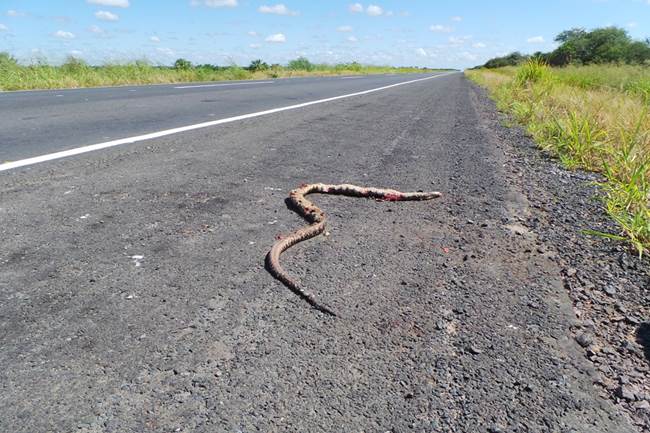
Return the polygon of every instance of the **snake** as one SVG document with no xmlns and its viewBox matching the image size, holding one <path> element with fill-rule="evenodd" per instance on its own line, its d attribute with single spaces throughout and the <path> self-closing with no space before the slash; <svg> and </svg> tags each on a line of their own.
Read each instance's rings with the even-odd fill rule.
<svg viewBox="0 0 650 433">
<path fill-rule="evenodd" d="M 291 190 L 287 200 L 289 205 L 310 224 L 284 237 L 279 237 L 266 256 L 266 266 L 271 275 L 278 280 L 315 309 L 327 315 L 336 317 L 337 315 L 333 310 L 319 303 L 312 294 L 303 289 L 284 269 L 280 263 L 280 257 L 283 252 L 300 242 L 313 238 L 324 232 L 326 225 L 326 214 L 305 196 L 315 193 L 339 195 L 354 197 L 372 198 L 381 201 L 417 201 L 434 199 L 441 196 L 441 192 L 402 192 L 395 190 L 370 187 L 364 187 L 348 184 L 332 184 L 314 183 L 312 184 L 302 184 L 296 189 Z"/>
</svg>

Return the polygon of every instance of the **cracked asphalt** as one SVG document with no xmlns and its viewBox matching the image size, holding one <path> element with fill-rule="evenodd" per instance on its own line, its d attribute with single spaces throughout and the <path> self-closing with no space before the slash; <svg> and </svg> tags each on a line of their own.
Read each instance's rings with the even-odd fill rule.
<svg viewBox="0 0 650 433">
<path fill-rule="evenodd" d="M 511 181 L 516 141 L 483 115 L 494 107 L 459 73 L 366 95 L 120 147 L 0 174 L 0 390 L 0 431 L 23 432 L 589 432 L 637 432 L 625 414 L 595 388 L 593 368 L 570 333 L 576 319 L 557 258 L 565 248 L 526 224 L 540 209 L 531 206 L 521 183 Z M 276 237 L 306 224 L 283 203 L 288 191 L 305 182 L 347 183 L 404 190 L 440 190 L 444 197 L 426 202 L 381 202 L 349 197 L 314 195 L 314 201 L 329 215 L 329 234 L 294 246 L 282 256 L 284 268 L 341 317 L 331 318 L 314 310 L 264 271 L 264 257 Z"/>
</svg>

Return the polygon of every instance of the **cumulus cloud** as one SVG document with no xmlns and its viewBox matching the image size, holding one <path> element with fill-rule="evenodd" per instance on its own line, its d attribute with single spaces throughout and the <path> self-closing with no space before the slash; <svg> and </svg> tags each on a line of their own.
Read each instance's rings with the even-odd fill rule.
<svg viewBox="0 0 650 433">
<path fill-rule="evenodd" d="M 286 38 L 284 34 L 280 33 L 276 33 L 278 34 L 273 34 L 266 37 L 265 41 L 267 42 L 276 43 L 282 43 L 286 42 Z"/>
<path fill-rule="evenodd" d="M 19 17 L 27 15 L 23 12 L 15 10 L 8 10 L 6 13 L 7 16 L 12 17 Z"/>
<path fill-rule="evenodd" d="M 149 38 L 150 41 L 154 43 L 159 43 L 161 41 L 159 37 L 154 35 Z"/>
<path fill-rule="evenodd" d="M 477 42 L 477 43 L 472 44 L 472 47 L 477 48 L 485 48 L 486 46 L 486 44 L 481 42 Z"/>
<path fill-rule="evenodd" d="M 527 42 L 533 44 L 537 44 L 544 43 L 545 41 L 543 37 L 544 36 L 535 36 L 527 39 Z"/>
<path fill-rule="evenodd" d="M 238 0 L 192 0 L 191 3 L 192 6 L 199 6 L 203 5 L 207 7 L 214 8 L 222 8 L 224 7 L 233 8 L 238 6 Z"/>
<path fill-rule="evenodd" d="M 462 17 L 460 16 L 455 16 L 451 17 L 451 20 L 455 22 L 460 22 L 462 21 Z"/>
<path fill-rule="evenodd" d="M 255 31 L 251 31 L 247 32 L 248 35 L 253 37 L 257 37 L 258 35 L 259 34 Z"/>
<path fill-rule="evenodd" d="M 79 50 L 72 50 L 67 53 L 71 56 L 78 57 L 79 57 L 83 55 L 83 52 Z"/>
<path fill-rule="evenodd" d="M 364 10 L 363 5 L 359 3 L 349 4 L 349 11 L 353 13 L 362 13 Z"/>
<path fill-rule="evenodd" d="M 88 30 L 92 33 L 99 34 L 103 34 L 104 32 L 104 30 L 98 26 L 97 25 L 93 25 L 88 28 Z"/>
<path fill-rule="evenodd" d="M 347 25 L 343 26 L 339 26 L 337 29 L 338 32 L 352 32 L 353 30 L 353 28 L 351 26 Z"/>
<path fill-rule="evenodd" d="M 423 57 L 427 57 L 428 55 L 426 51 L 422 48 L 417 48 L 416 50 L 416 54 L 419 56 Z"/>
<path fill-rule="evenodd" d="M 249 45 L 250 48 L 255 49 L 261 48 L 261 44 L 257 43 L 253 43 Z"/>
<path fill-rule="evenodd" d="M 299 14 L 297 11 L 293 11 L 289 9 L 283 4 L 270 5 L 272 6 L 263 5 L 258 8 L 258 12 L 265 14 L 271 14 L 289 16 L 295 16 Z"/>
<path fill-rule="evenodd" d="M 366 13 L 371 16 L 379 16 L 383 14 L 384 13 L 383 9 L 379 6 L 375 5 L 369 5 L 366 10 Z"/>
<path fill-rule="evenodd" d="M 53 34 L 54 37 L 61 39 L 69 40 L 75 38 L 75 35 L 72 33 L 67 31 L 59 30 L 54 33 Z"/>
<path fill-rule="evenodd" d="M 354 43 L 358 42 L 358 39 L 354 36 L 352 35 L 347 38 L 348 41 Z"/>
<path fill-rule="evenodd" d="M 97 19 L 105 21 L 118 21 L 120 17 L 116 14 L 106 11 L 98 11 L 94 14 Z"/>
<path fill-rule="evenodd" d="M 453 28 L 439 24 L 434 24 L 436 25 L 431 25 L 428 29 L 433 32 L 445 33 L 449 33 L 453 31 Z"/>
<path fill-rule="evenodd" d="M 129 0 L 87 0 L 85 1 L 89 4 L 104 6 L 123 8 L 128 8 L 130 5 Z"/>
<path fill-rule="evenodd" d="M 0 32 L 8 31 L 9 30 L 7 26 L 3 24 L 0 23 Z"/>
</svg>

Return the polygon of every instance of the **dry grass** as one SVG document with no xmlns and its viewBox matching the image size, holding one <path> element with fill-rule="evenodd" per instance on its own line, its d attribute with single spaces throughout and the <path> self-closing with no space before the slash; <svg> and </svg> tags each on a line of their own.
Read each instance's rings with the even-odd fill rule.
<svg viewBox="0 0 650 433">
<path fill-rule="evenodd" d="M 431 72 L 415 68 L 404 68 L 373 66 L 364 66 L 357 64 L 325 65 L 316 65 L 310 70 L 293 70 L 280 66 L 255 72 L 236 66 L 222 68 L 198 67 L 182 70 L 166 67 L 157 67 L 144 62 L 138 62 L 120 65 L 107 65 L 96 67 L 87 65 L 82 62 L 70 62 L 61 66 L 53 66 L 45 64 L 26 66 L 19 65 L 0 55 L 0 90 L 21 90 L 88 87 L 143 84 L 154 84 L 232 80 L 263 79 L 303 76 L 352 75 L 387 73 Z"/>
<path fill-rule="evenodd" d="M 517 122 L 523 125 L 541 147 L 560 158 L 567 168 L 582 168 L 603 173 L 608 181 L 602 183 L 603 200 L 607 211 L 620 227 L 620 233 L 592 233 L 612 238 L 629 240 L 640 254 L 650 249 L 650 123 L 648 96 L 643 89 L 650 72 L 647 68 L 626 66 L 599 66 L 580 68 L 551 69 L 542 64 L 532 62 L 517 68 L 503 68 L 499 70 L 479 70 L 467 71 L 468 77 L 488 88 L 501 110 L 511 114 Z M 597 80 L 593 79 L 600 73 L 604 75 Z"/>
</svg>

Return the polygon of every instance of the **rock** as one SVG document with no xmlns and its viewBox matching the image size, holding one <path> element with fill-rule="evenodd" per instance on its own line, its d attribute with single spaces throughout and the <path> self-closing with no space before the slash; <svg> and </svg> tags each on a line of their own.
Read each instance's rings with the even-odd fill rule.
<svg viewBox="0 0 650 433">
<path fill-rule="evenodd" d="M 631 386 L 627 385 L 622 385 L 617 388 L 616 392 L 616 396 L 625 400 L 630 401 L 634 401 L 635 399 L 635 388 Z"/>
<path fill-rule="evenodd" d="M 589 333 L 585 332 L 582 332 L 576 336 L 575 339 L 583 348 L 587 348 L 589 346 L 593 343 L 593 335 Z"/>
<path fill-rule="evenodd" d="M 468 347 L 467 350 L 469 353 L 477 355 L 477 354 L 481 354 L 483 351 L 475 346 L 472 345 Z"/>
<path fill-rule="evenodd" d="M 650 402 L 649 402 L 646 400 L 642 401 L 640 401 L 635 403 L 634 405 L 635 409 L 640 410 L 650 411 Z"/>
<path fill-rule="evenodd" d="M 617 293 L 616 288 L 610 285 L 608 285 L 604 288 L 604 292 L 609 295 L 612 296 L 613 296 Z"/>
</svg>

